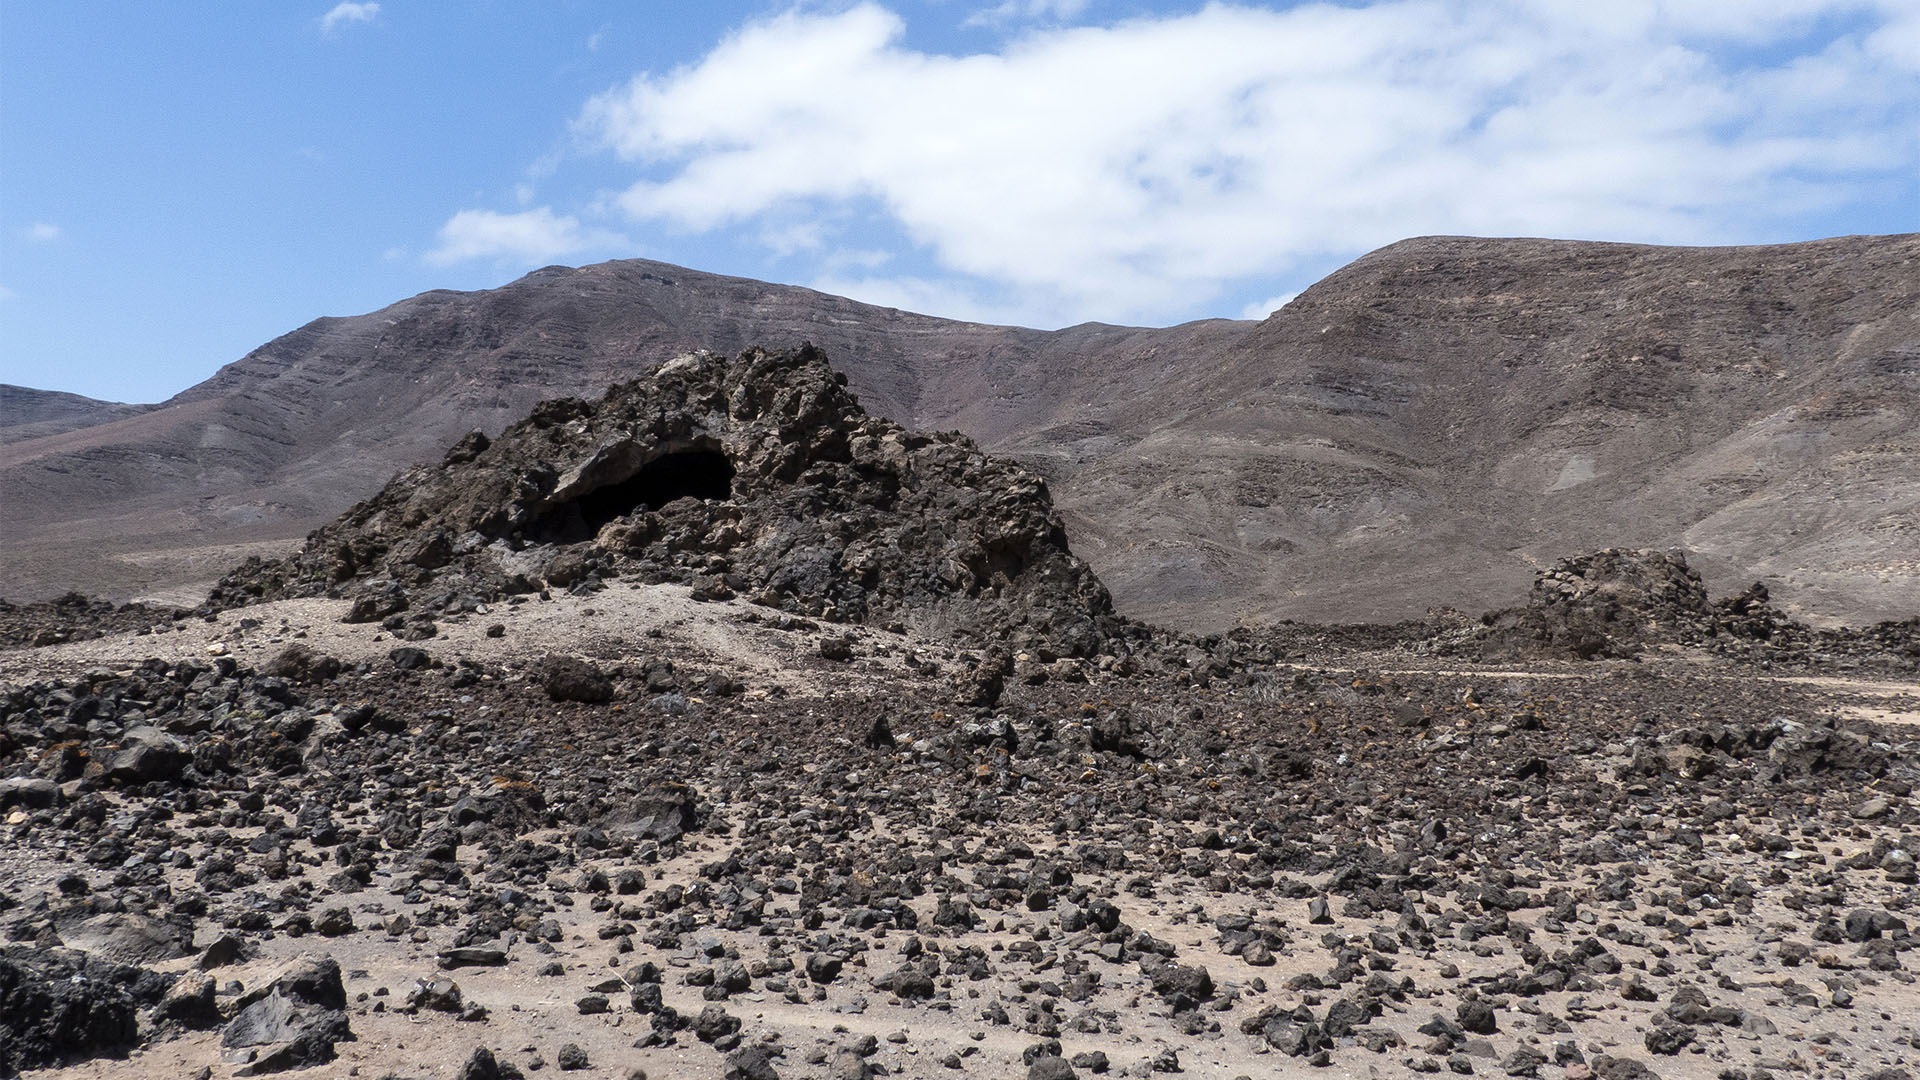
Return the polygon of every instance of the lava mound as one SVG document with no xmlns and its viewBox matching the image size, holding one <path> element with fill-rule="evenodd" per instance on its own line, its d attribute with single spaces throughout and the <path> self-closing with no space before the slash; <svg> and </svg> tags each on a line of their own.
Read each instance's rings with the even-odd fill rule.
<svg viewBox="0 0 1920 1080">
<path fill-rule="evenodd" d="M 1088 656 L 1120 628 L 1104 585 L 1071 552 L 1044 481 L 1010 462 L 985 455 L 964 435 L 916 433 L 866 413 L 819 350 L 805 346 L 791 351 L 746 350 L 733 359 L 703 352 L 670 360 L 645 378 L 616 385 L 597 401 L 550 399 L 492 441 L 477 431 L 456 443 L 439 464 L 400 472 L 381 492 L 309 536 L 302 550 L 280 562 L 251 560 L 219 583 L 209 602 L 225 608 L 266 599 L 324 595 L 355 598 L 351 620 L 463 610 L 500 595 L 546 588 L 591 590 L 618 576 L 691 585 L 702 600 L 740 596 L 794 613 L 837 621 L 912 624 L 922 631 Z"/>
<path fill-rule="evenodd" d="M 1487 658 L 1632 658 L 1648 646 L 1675 645 L 1706 648 L 1732 658 L 1769 663 L 1831 664 L 1844 656 L 1846 670 L 1857 670 L 1862 662 L 1889 671 L 1912 671 L 1920 664 L 1920 618 L 1885 622 L 1862 628 L 1816 628 L 1795 620 L 1771 604 L 1768 589 L 1757 581 L 1737 595 L 1713 600 L 1683 552 L 1611 548 L 1559 560 L 1538 573 L 1525 605 L 1489 613 L 1464 634 L 1442 634 L 1439 652 L 1477 654 Z"/>
<path fill-rule="evenodd" d="M 1494 650 L 1576 656 L 1585 659 L 1634 656 L 1643 645 L 1659 642 L 1696 642 L 1716 635 L 1725 606 L 1712 603 L 1698 573 L 1689 566 L 1684 552 L 1612 548 L 1561 559 L 1538 573 L 1525 605 L 1486 616 L 1481 639 Z M 1764 605 L 1764 589 L 1757 600 Z"/>
</svg>

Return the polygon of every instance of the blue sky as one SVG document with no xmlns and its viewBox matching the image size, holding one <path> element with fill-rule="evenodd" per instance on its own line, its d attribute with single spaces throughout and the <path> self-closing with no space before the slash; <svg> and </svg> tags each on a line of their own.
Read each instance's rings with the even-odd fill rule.
<svg viewBox="0 0 1920 1080">
<path fill-rule="evenodd" d="M 1920 5 L 1908 0 L 1436 0 L 1254 5 L 1039 0 L 773 4 L 547 3 L 0 3 L 0 380 L 121 400 L 160 400 L 315 316 L 361 313 L 428 288 L 491 288 L 537 266 L 635 256 L 812 287 L 935 314 L 1052 327 L 1090 319 L 1157 325 L 1206 316 L 1256 317 L 1351 257 L 1410 234 L 1542 235 L 1662 243 L 1753 243 L 1920 229 Z"/>
</svg>

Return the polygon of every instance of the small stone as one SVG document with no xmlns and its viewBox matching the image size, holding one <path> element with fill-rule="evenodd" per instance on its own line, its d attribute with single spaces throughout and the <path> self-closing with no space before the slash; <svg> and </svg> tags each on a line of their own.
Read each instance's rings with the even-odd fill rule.
<svg viewBox="0 0 1920 1080">
<path fill-rule="evenodd" d="M 1456 1015 L 1459 1025 L 1464 1031 L 1479 1034 L 1494 1034 L 1497 1030 L 1497 1021 L 1494 1009 L 1483 1000 L 1475 1000 L 1461 1003 L 1456 1010 Z"/>
<path fill-rule="evenodd" d="M 464 1006 L 463 995 L 459 985 L 449 978 L 437 976 L 416 981 L 415 989 L 409 992 L 406 1002 L 408 1008 L 416 1011 L 422 1009 L 458 1014 Z"/>
<path fill-rule="evenodd" d="M 459 1075 L 461 1080 L 523 1080 L 523 1073 L 512 1065 L 499 1062 L 490 1049 L 483 1046 L 474 1050 Z"/>
<path fill-rule="evenodd" d="M 352 933 L 356 929 L 349 911 L 345 906 L 336 906 L 324 909 L 314 924 L 315 931 L 323 936 L 336 937 Z"/>
<path fill-rule="evenodd" d="M 1027 1080 L 1076 1080 L 1077 1074 L 1066 1059 L 1054 1055 L 1044 1055 L 1035 1058 L 1029 1066 L 1027 1073 Z"/>
</svg>

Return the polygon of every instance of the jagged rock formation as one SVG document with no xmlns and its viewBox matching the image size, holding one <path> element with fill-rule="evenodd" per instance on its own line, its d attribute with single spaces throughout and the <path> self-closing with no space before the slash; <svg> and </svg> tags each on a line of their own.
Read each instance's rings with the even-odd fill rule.
<svg viewBox="0 0 1920 1080">
<path fill-rule="evenodd" d="M 984 454 L 963 436 L 918 434 L 866 414 L 819 350 L 747 350 L 732 360 L 705 352 L 672 360 L 644 379 L 618 384 L 597 401 L 549 400 L 494 440 L 476 432 L 457 443 L 439 464 L 401 472 L 379 494 L 313 534 L 299 554 L 278 563 L 254 560 L 223 581 L 211 599 L 218 606 L 295 595 L 355 596 L 354 619 L 430 613 L 537 588 L 590 588 L 615 575 L 691 584 L 706 598 L 738 594 L 800 614 L 854 622 L 922 621 L 958 632 L 1073 655 L 1090 655 L 1118 628 L 1105 587 L 1071 552 L 1042 480 L 1016 465 Z"/>
<path fill-rule="evenodd" d="M 24 1069 L 47 1067 L 108 1054 L 125 1054 L 139 1039 L 137 1011 L 140 1006 L 155 1004 L 171 985 L 173 977 L 100 959 L 75 951 L 50 952 L 16 944 L 0 950 L 0 1077 L 17 1076 Z"/>
<path fill-rule="evenodd" d="M 1698 573 L 1689 566 L 1684 552 L 1608 549 L 1560 560 L 1538 574 L 1525 606 L 1493 616 L 1495 639 L 1512 640 L 1517 630 L 1521 640 L 1588 658 L 1631 655 L 1643 642 L 1693 640 L 1712 634 L 1713 609 Z"/>
</svg>

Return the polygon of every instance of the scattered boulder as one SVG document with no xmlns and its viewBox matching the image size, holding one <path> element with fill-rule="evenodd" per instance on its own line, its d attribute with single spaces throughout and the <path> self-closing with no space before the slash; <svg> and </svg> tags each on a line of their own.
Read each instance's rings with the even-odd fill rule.
<svg viewBox="0 0 1920 1080">
<path fill-rule="evenodd" d="M 127 732 L 123 739 L 123 746 L 107 763 L 105 774 L 109 781 L 127 786 L 152 782 L 177 780 L 191 760 L 183 744 L 177 739 L 155 728 L 142 726 Z"/>
<path fill-rule="evenodd" d="M 304 644 L 295 643 L 279 651 L 262 666 L 261 674 L 302 685 L 322 682 L 339 674 L 343 666 L 337 658 L 320 653 Z"/>
<path fill-rule="evenodd" d="M 58 802 L 60 794 L 59 786 L 51 780 L 38 777 L 10 777 L 0 780 L 0 811 L 17 807 L 29 810 L 47 809 L 53 807 Z"/>
<path fill-rule="evenodd" d="M 547 657 L 540 667 L 539 675 L 541 686 L 553 701 L 595 704 L 611 701 L 615 689 L 613 681 L 595 665 L 583 659 L 556 655 Z"/>
<path fill-rule="evenodd" d="M 674 841 L 696 827 L 696 792 L 688 785 L 662 781 L 650 785 L 643 791 L 621 799 L 617 807 L 605 819 L 604 826 L 611 835 L 632 839 L 649 839 L 662 843 Z"/>
<path fill-rule="evenodd" d="M 63 938 L 68 945 L 95 953 L 120 963 L 146 965 L 191 955 L 191 927 L 128 912 L 120 912 L 95 916 L 63 930 Z"/>
<path fill-rule="evenodd" d="M 204 1030 L 219 1026 L 223 1021 L 217 1005 L 215 980 L 203 972 L 190 972 L 179 977 L 157 1007 L 156 1016 L 159 1020 L 194 1030 Z"/>
<path fill-rule="evenodd" d="M 459 1080 L 524 1080 L 524 1073 L 512 1064 L 499 1062 L 490 1049 L 483 1046 L 475 1049 L 464 1065 L 459 1075 Z"/>
<path fill-rule="evenodd" d="M 240 1010 L 221 1032 L 222 1060 L 239 1066 L 243 1075 L 255 1075 L 322 1064 L 334 1059 L 336 1043 L 353 1038 L 346 1012 L 346 997 L 338 963 L 330 958 L 305 957 L 287 966 L 264 988 L 242 997 Z"/>
</svg>

